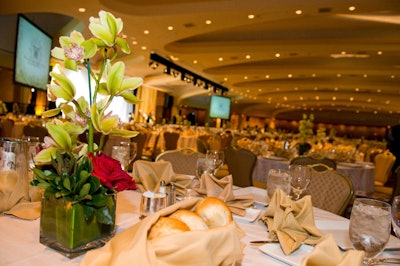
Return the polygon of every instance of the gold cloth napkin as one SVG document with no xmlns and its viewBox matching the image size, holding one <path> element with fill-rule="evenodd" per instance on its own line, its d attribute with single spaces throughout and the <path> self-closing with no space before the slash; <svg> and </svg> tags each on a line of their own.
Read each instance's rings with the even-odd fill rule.
<svg viewBox="0 0 400 266">
<path fill-rule="evenodd" d="M 317 266 L 321 265 L 328 266 L 345 266 L 349 265 L 356 266 L 361 266 L 365 255 L 364 251 L 354 250 L 349 250 L 342 254 L 338 247 L 336 242 L 331 234 L 328 234 L 322 237 L 321 240 L 315 247 L 313 251 L 302 259 L 302 266 Z"/>
<path fill-rule="evenodd" d="M 143 160 L 138 160 L 133 164 L 132 175 L 135 182 L 139 190 L 142 192 L 149 190 L 152 191 L 159 191 L 160 183 L 163 179 L 167 185 L 174 183 L 176 187 L 177 194 L 184 195 L 186 194 L 186 188 L 191 184 L 192 180 L 189 176 L 180 174 L 175 174 L 173 170 L 171 162 L 161 160 L 156 162 L 152 162 Z"/>
<path fill-rule="evenodd" d="M 277 189 L 272 198 L 267 209 L 261 219 L 267 226 L 272 240 L 278 240 L 283 251 L 287 256 L 299 248 L 302 243 L 313 245 L 317 244 L 322 236 L 322 233 L 315 225 L 314 217 L 311 200 L 311 196 L 308 195 L 297 201 L 291 200 L 281 189 Z"/>
<path fill-rule="evenodd" d="M 167 216 L 179 209 L 194 210 L 196 205 L 202 200 L 199 197 L 178 202 L 149 216 L 138 223 L 117 235 L 109 241 L 106 245 L 99 249 L 89 251 L 80 263 L 80 265 L 92 265 L 101 266 L 116 265 L 120 266 L 129 265 L 145 265 L 182 266 L 217 265 L 232 265 L 242 257 L 242 250 L 243 246 L 240 241 L 244 234 L 234 221 L 227 226 L 210 229 L 205 231 L 201 230 L 184 232 L 148 240 L 147 235 L 152 225 L 162 216 Z"/>
<path fill-rule="evenodd" d="M 13 170 L 2 170 L 0 173 L 0 214 L 8 214 L 13 215 L 19 218 L 30 220 L 36 219 L 40 217 L 40 193 L 38 187 L 30 187 L 28 183 L 28 179 L 19 176 L 18 172 Z"/>
<path fill-rule="evenodd" d="M 230 208 L 232 212 L 238 215 L 244 216 L 246 212 L 246 208 L 252 207 L 254 203 L 254 199 L 252 195 L 247 195 L 235 196 L 233 193 L 233 183 L 232 174 L 219 179 L 209 174 L 202 174 L 200 181 L 197 187 L 195 187 L 192 189 L 202 196 L 215 197 L 219 198 L 225 202 Z"/>
</svg>

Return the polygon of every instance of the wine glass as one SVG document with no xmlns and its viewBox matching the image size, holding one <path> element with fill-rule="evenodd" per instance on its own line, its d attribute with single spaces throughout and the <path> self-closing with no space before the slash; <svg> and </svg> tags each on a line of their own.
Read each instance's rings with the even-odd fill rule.
<svg viewBox="0 0 400 266">
<path fill-rule="evenodd" d="M 311 179 L 311 172 L 310 168 L 306 165 L 298 165 L 292 164 L 294 165 L 289 165 L 289 173 L 291 177 L 290 181 L 291 185 L 292 197 L 294 200 L 298 200 L 306 189 L 310 183 Z"/>
<path fill-rule="evenodd" d="M 128 163 L 125 170 L 128 170 L 129 167 L 136 157 L 137 153 L 137 143 L 135 142 L 121 141 L 120 144 L 122 146 L 128 147 L 128 152 L 129 150 L 128 157 Z"/>
<path fill-rule="evenodd" d="M 374 257 L 382 252 L 389 239 L 391 231 L 391 205 L 385 202 L 372 199 L 362 198 L 357 198 L 354 202 L 350 218 L 350 227 L 349 229 L 350 239 L 355 249 L 365 251 L 365 257 L 362 265 L 373 265 Z"/>
<path fill-rule="evenodd" d="M 224 162 L 224 152 L 219 150 L 208 150 L 206 154 L 206 159 L 210 159 L 212 164 L 212 173 L 215 174 L 222 166 Z"/>
<path fill-rule="evenodd" d="M 392 219 L 392 224 L 393 230 L 397 237 L 400 238 L 400 196 L 396 196 L 393 200 L 391 209 Z"/>
<path fill-rule="evenodd" d="M 120 145 L 115 145 L 117 146 L 113 146 L 112 149 L 111 157 L 119 161 L 123 170 L 127 171 L 129 164 L 129 147 Z"/>
</svg>

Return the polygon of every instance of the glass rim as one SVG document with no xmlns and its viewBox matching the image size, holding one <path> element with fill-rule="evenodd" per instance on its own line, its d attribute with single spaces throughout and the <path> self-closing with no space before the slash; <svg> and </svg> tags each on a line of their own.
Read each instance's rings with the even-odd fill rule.
<svg viewBox="0 0 400 266">
<path fill-rule="evenodd" d="M 391 208 L 391 204 L 387 202 L 380 200 L 369 198 L 356 198 L 353 203 L 353 207 L 354 206 L 356 202 L 360 202 L 367 205 L 375 207 L 387 207 Z"/>
</svg>

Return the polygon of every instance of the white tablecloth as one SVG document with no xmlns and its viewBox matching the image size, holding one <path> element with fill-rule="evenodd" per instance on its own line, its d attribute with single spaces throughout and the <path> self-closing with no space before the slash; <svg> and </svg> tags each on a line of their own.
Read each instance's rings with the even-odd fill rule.
<svg viewBox="0 0 400 266">
<path fill-rule="evenodd" d="M 374 192 L 374 181 L 375 167 L 371 166 L 355 165 L 347 164 L 349 165 L 342 165 L 338 164 L 336 170 L 341 173 L 349 177 L 352 181 L 355 193 L 365 194 L 369 194 Z M 266 183 L 268 171 L 271 169 L 288 169 L 290 161 L 280 158 L 270 158 L 258 157 L 256 165 L 253 172 L 253 179 L 259 182 Z"/>
<path fill-rule="evenodd" d="M 10 216 L 0 217 L 0 233 L 1 237 L 0 246 L 0 265 L 36 266 L 37 265 L 77 265 L 84 255 L 71 260 L 51 249 L 39 243 L 39 219 L 34 221 L 23 220 Z M 238 219 L 239 226 L 243 229 L 246 235 L 241 241 L 246 245 L 244 251 L 244 257 L 240 265 L 246 266 L 263 265 L 287 265 L 259 251 L 258 247 L 250 246 L 248 241 L 257 240 L 264 240 L 269 236 L 265 225 L 257 221 L 252 223 Z M 139 221 L 139 211 L 140 193 L 133 191 L 125 191 L 118 193 L 117 206 L 117 215 L 116 222 L 118 227 L 117 233 L 121 232 Z M 348 221 L 347 219 L 318 209 L 314 209 L 315 219 L 318 221 L 337 223 L 341 221 Z"/>
</svg>

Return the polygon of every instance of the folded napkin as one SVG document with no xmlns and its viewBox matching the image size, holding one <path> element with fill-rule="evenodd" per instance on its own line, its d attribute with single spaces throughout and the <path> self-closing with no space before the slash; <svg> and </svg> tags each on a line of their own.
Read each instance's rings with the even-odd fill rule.
<svg viewBox="0 0 400 266">
<path fill-rule="evenodd" d="M 311 200 L 311 196 L 308 195 L 297 201 L 291 200 L 281 189 L 277 189 L 274 194 L 266 210 L 261 219 L 267 226 L 272 240 L 278 240 L 283 251 L 287 256 L 299 248 L 302 243 L 313 245 L 317 244 L 320 240 L 322 236 L 322 233 L 315 225 L 314 217 Z"/>
<path fill-rule="evenodd" d="M 322 237 L 321 240 L 315 247 L 313 251 L 302 259 L 302 266 L 316 266 L 320 265 L 331 266 L 345 266 L 350 265 L 355 266 L 359 266 L 363 265 L 364 251 L 354 250 L 349 250 L 342 254 L 338 247 L 336 242 L 331 234 L 328 234 Z"/>
<path fill-rule="evenodd" d="M 239 239 L 244 236 L 243 233 L 234 221 L 227 226 L 210 229 L 205 231 L 201 230 L 178 233 L 157 238 L 150 240 L 147 239 L 148 232 L 153 224 L 162 216 L 167 216 L 179 209 L 194 210 L 196 205 L 202 200 L 199 198 L 193 198 L 187 200 L 181 201 L 147 217 L 138 223 L 117 235 L 109 241 L 106 245 L 99 249 L 93 250 L 88 252 L 80 263 L 80 265 L 94 265 L 98 266 L 119 265 L 152 265 L 175 266 L 222 265 L 234 265 L 242 256 L 242 252 L 243 246 Z"/>
<path fill-rule="evenodd" d="M 164 179 L 166 185 L 173 183 L 175 184 L 177 194 L 184 195 L 186 194 L 186 188 L 191 184 L 192 180 L 190 176 L 179 174 L 175 174 L 173 170 L 171 162 L 161 160 L 156 162 L 152 162 L 143 160 L 138 160 L 133 164 L 132 175 L 135 182 L 139 190 L 142 192 L 149 190 L 152 191 L 158 191 L 160 186 L 160 182 Z"/>
<path fill-rule="evenodd" d="M 254 203 L 253 195 L 247 195 L 235 196 L 233 193 L 233 183 L 232 174 L 219 179 L 209 174 L 202 174 L 199 185 L 194 187 L 192 189 L 202 196 L 215 197 L 219 198 L 227 203 L 233 213 L 243 216 L 246 214 L 246 208 L 252 207 Z"/>
<path fill-rule="evenodd" d="M 8 214 L 13 215 L 19 218 L 25 219 L 32 220 L 36 219 L 40 217 L 40 192 L 38 188 L 29 186 L 27 177 L 20 177 L 17 171 L 11 170 L 2 170 L 0 173 L 0 214 Z"/>
</svg>

